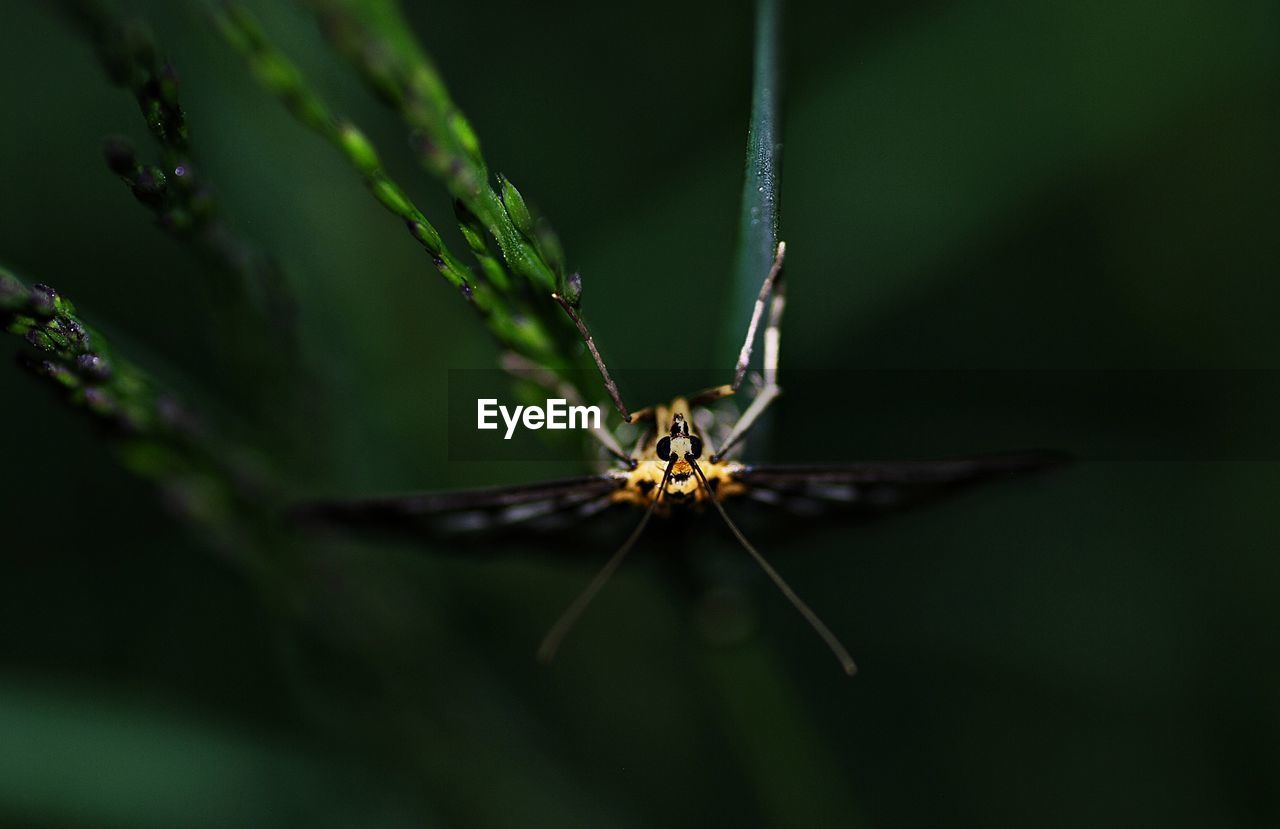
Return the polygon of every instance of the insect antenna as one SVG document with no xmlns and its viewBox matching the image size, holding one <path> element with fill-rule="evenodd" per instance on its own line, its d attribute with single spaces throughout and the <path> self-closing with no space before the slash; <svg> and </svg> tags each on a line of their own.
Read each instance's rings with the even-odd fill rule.
<svg viewBox="0 0 1280 829">
<path fill-rule="evenodd" d="M 553 659 L 564 638 L 590 603 L 619 567 L 626 556 L 638 540 L 650 519 L 666 487 L 677 458 L 672 457 L 665 470 L 661 482 L 638 525 L 593 579 L 566 610 L 545 636 L 538 650 L 538 660 L 546 664 Z"/>
<path fill-rule="evenodd" d="M 594 361 L 601 375 L 609 396 L 625 422 L 632 422 L 632 416 L 621 399 L 617 385 L 611 376 L 588 328 L 572 304 L 558 293 L 551 293 L 552 299 L 558 303 L 569 317 L 577 329 Z"/>
<path fill-rule="evenodd" d="M 746 538 L 718 501 L 696 459 L 687 456 L 706 495 L 737 539 L 780 590 L 822 639 L 837 658 L 846 674 L 852 676 L 857 672 L 856 664 L 846 649 L 833 633 L 799 597 L 779 574 Z"/>
</svg>

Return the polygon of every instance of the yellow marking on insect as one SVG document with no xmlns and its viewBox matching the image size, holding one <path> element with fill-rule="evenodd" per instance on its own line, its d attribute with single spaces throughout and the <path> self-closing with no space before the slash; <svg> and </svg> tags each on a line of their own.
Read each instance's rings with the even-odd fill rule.
<svg viewBox="0 0 1280 829">
<path fill-rule="evenodd" d="M 658 430 L 645 444 L 637 455 L 635 468 L 625 473 L 625 484 L 611 495 L 612 503 L 626 503 L 647 507 L 653 500 L 655 488 L 661 484 L 668 463 L 658 456 L 658 443 L 666 434 L 664 430 Z M 670 451 L 677 459 L 673 465 L 664 496 L 658 503 L 654 511 L 666 515 L 674 504 L 705 504 L 708 493 L 700 486 L 691 464 L 683 457 L 691 448 L 690 437 L 671 437 Z M 724 461 L 712 463 L 705 456 L 699 463 L 718 501 L 744 493 L 747 487 L 737 480 L 737 474 L 743 467 L 738 462 Z M 690 406 L 685 398 L 677 398 L 668 405 L 654 406 L 655 422 L 659 424 L 671 424 L 678 414 L 691 426 L 690 435 L 694 436 Z"/>
</svg>

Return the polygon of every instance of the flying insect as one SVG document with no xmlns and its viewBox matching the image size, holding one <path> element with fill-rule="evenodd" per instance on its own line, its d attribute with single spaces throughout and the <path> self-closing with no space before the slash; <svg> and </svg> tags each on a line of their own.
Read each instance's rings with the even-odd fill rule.
<svg viewBox="0 0 1280 829">
<path fill-rule="evenodd" d="M 1062 461 L 1060 454 L 1042 451 L 979 456 L 937 461 L 866 462 L 824 465 L 774 465 L 746 463 L 738 459 L 747 434 L 782 391 L 777 381 L 782 313 L 786 309 L 783 273 L 786 245 L 780 242 L 757 299 L 730 383 L 632 413 L 627 409 L 587 327 L 568 300 L 552 294 L 577 328 L 623 421 L 640 424 L 643 430 L 629 453 L 614 434 L 602 427 L 591 432 L 613 458 L 613 465 L 597 474 L 536 484 L 476 490 L 313 502 L 304 508 L 305 514 L 331 524 L 350 526 L 409 526 L 437 533 L 466 533 L 501 527 L 572 525 L 605 510 L 628 506 L 644 510 L 636 527 L 547 633 L 537 653 L 543 662 L 552 659 L 569 631 L 637 542 L 653 517 L 714 508 L 735 538 L 831 650 L 847 675 L 858 670 L 847 649 L 745 536 L 722 504 L 744 499 L 811 515 L 816 510 L 878 513 L 907 506 L 975 484 L 1042 469 Z M 736 394 L 743 384 L 766 308 L 761 377 L 752 400 L 735 422 L 718 437 L 698 426 L 708 405 Z M 504 366 L 563 394 L 577 394 L 546 371 L 508 354 Z"/>
</svg>

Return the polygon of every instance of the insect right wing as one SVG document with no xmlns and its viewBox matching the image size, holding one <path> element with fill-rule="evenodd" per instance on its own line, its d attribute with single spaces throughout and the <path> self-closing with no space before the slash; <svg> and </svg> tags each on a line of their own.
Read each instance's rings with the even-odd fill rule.
<svg viewBox="0 0 1280 829">
<path fill-rule="evenodd" d="M 996 481 L 1046 469 L 1066 462 L 1069 458 L 1061 453 L 1045 451 L 980 456 L 936 461 L 864 462 L 832 465 L 746 465 L 735 474 L 734 479 L 746 486 L 745 497 L 801 514 L 811 515 L 839 512 L 870 516 L 932 500 L 980 483 Z"/>
</svg>

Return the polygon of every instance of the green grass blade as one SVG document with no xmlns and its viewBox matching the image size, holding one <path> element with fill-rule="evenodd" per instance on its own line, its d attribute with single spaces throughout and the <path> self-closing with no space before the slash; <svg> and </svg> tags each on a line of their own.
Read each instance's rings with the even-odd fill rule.
<svg viewBox="0 0 1280 829">
<path fill-rule="evenodd" d="M 378 99 L 396 111 L 410 131 L 411 144 L 422 167 L 439 180 L 466 212 L 460 216 L 461 228 L 483 269 L 496 277 L 500 265 L 533 294 L 528 310 L 554 339 L 560 356 L 554 363 L 541 359 L 549 368 L 574 367 L 593 371 L 593 362 L 579 343 L 577 333 L 550 294 L 554 291 L 577 309 L 582 292 L 582 278 L 566 268 L 563 250 L 546 217 L 536 215 L 512 180 L 491 169 L 483 154 L 479 138 L 460 108 L 455 104 L 442 77 L 407 20 L 399 0 L 307 0 L 332 47 L 349 62 Z M 502 263 L 486 251 L 484 235 L 493 240 Z"/>
<path fill-rule="evenodd" d="M 503 177 L 495 188 L 477 136 L 466 117 L 452 99 L 442 77 L 417 39 L 396 0 L 308 0 L 331 44 L 352 65 L 379 98 L 394 108 L 413 131 L 413 144 L 422 165 L 443 182 L 449 192 L 475 215 L 493 238 L 509 268 L 541 292 L 565 291 L 564 276 L 539 244 L 527 206 L 518 190 Z"/>
<path fill-rule="evenodd" d="M 379 99 L 398 113 L 410 131 L 410 143 L 421 165 L 440 181 L 455 201 L 459 230 L 479 264 L 482 278 L 468 280 L 462 272 L 450 279 L 485 316 L 488 326 L 506 346 L 552 370 L 595 368 L 578 338 L 578 333 L 552 297 L 553 291 L 576 308 L 581 295 L 581 277 L 567 270 L 561 246 L 545 217 L 536 215 L 512 180 L 489 169 L 475 131 L 451 98 L 442 77 L 418 40 L 396 0 L 306 0 L 332 47 L 352 65 Z M 270 43 L 259 25 L 237 0 L 208 0 L 224 34 L 250 61 L 261 82 L 283 99 L 303 122 L 332 140 L 328 109 L 305 83 L 298 71 Z M 444 243 L 398 187 L 392 199 L 380 198 L 385 207 L 405 219 L 411 227 L 429 228 L 418 240 L 431 249 L 436 259 L 451 264 L 452 257 L 436 253 Z M 297 112 L 299 101 L 308 101 L 308 111 Z M 497 255 L 489 249 L 486 237 L 494 242 Z"/>
<path fill-rule="evenodd" d="M 449 250 L 436 228 L 385 170 L 378 153 L 366 136 L 355 124 L 334 114 L 328 104 L 309 85 L 299 69 L 274 45 L 254 16 L 244 6 L 231 0 L 209 3 L 210 12 L 226 40 L 244 56 L 261 85 L 279 98 L 298 121 L 321 136 L 339 151 L 362 178 L 370 193 L 387 211 L 402 220 L 407 230 L 431 257 L 434 266 L 450 285 L 458 289 L 502 344 L 542 364 L 556 361 L 553 341 L 542 321 L 528 312 L 520 298 L 505 290 L 505 277 L 499 269 L 485 267 L 487 279 L 476 279 L 468 267 Z"/>
<path fill-rule="evenodd" d="M 781 0 L 757 0 L 752 99 L 739 228 L 729 313 L 723 335 L 719 363 L 731 366 L 737 356 L 760 286 L 772 263 L 778 238 L 779 214 L 779 145 L 781 92 L 780 79 L 780 52 Z"/>
</svg>

